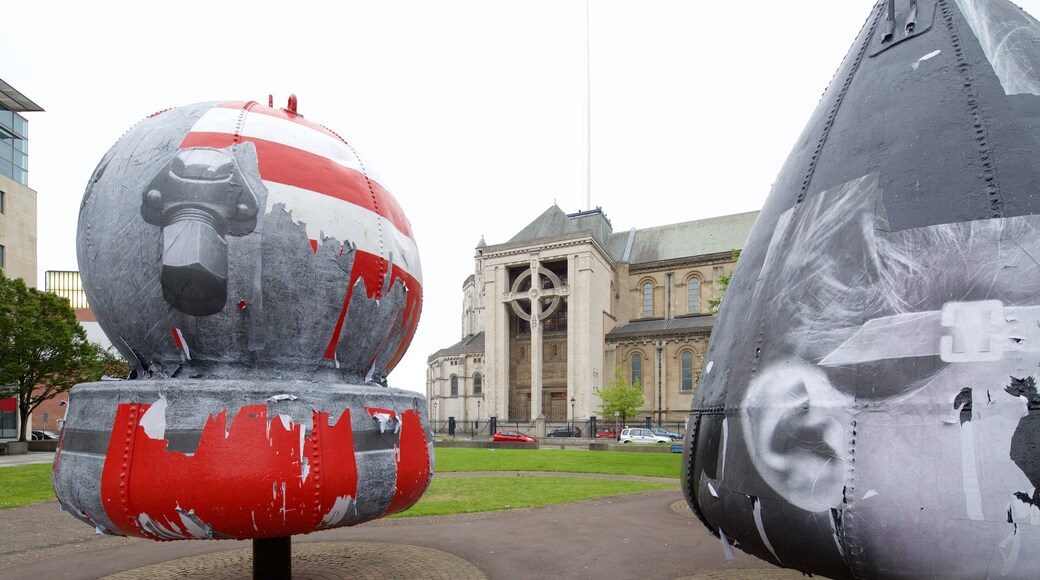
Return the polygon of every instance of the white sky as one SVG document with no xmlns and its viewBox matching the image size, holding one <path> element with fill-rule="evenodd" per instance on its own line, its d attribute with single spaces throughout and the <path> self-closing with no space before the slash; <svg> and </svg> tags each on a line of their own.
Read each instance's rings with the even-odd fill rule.
<svg viewBox="0 0 1040 580">
<path fill-rule="evenodd" d="M 424 309 L 412 347 L 388 380 L 393 387 L 424 392 L 426 356 L 461 339 L 461 284 L 473 269 L 473 249 L 483 234 L 489 244 L 504 242 L 555 202 L 568 214 L 582 209 L 585 0 L 494 0 L 225 2 L 188 0 L 172 3 L 102 1 L 96 2 L 20 2 L 5 6 L 0 77 L 47 110 L 26 115 L 30 124 L 30 186 L 39 192 L 39 285 L 45 270 L 76 270 L 75 229 L 84 186 L 97 162 L 126 130 L 149 114 L 166 108 L 214 100 L 255 100 L 264 104 L 271 93 L 279 107 L 295 92 L 303 115 L 332 129 L 353 144 L 384 185 L 395 195 L 412 223 L 424 267 Z M 591 202 L 605 210 L 616 232 L 760 209 L 777 172 L 874 4 L 872 0 L 754 0 L 743 2 L 688 0 L 590 0 L 591 60 Z M 1040 14 L 1040 0 L 1017 2 L 1034 16 Z"/>
</svg>

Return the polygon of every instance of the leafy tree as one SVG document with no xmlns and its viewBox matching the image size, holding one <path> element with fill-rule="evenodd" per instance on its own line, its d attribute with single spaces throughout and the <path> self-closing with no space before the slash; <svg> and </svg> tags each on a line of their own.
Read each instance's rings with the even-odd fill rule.
<svg viewBox="0 0 1040 580">
<path fill-rule="evenodd" d="M 708 302 L 709 312 L 716 315 L 731 279 L 731 275 L 722 275 L 717 278 L 716 282 L 718 286 L 718 298 L 709 299 Z M 732 249 L 732 258 L 734 262 L 740 259 L 741 249 Z"/>
<path fill-rule="evenodd" d="M 630 384 L 625 377 L 620 366 L 615 368 L 615 377 L 608 387 L 601 390 L 595 389 L 596 393 L 602 398 L 603 403 L 600 410 L 606 418 L 612 417 L 616 411 L 623 425 L 628 418 L 635 416 L 636 412 L 645 405 L 645 401 L 642 387 L 638 378 Z"/>
<path fill-rule="evenodd" d="M 26 441 L 28 417 L 41 403 L 69 390 L 77 383 L 96 381 L 108 370 L 118 370 L 118 359 L 98 345 L 87 340 L 85 332 L 75 318 L 75 314 L 66 298 L 27 287 L 22 279 L 8 279 L 0 269 L 0 398 L 17 397 L 21 422 L 19 440 Z"/>
</svg>

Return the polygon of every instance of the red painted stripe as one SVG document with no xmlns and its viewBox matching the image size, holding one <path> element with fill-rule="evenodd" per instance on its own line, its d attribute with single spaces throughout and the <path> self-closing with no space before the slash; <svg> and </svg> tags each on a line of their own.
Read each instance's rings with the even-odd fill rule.
<svg viewBox="0 0 1040 580">
<path fill-rule="evenodd" d="M 390 221 L 397 229 L 414 241 L 409 222 L 394 197 L 380 185 L 360 172 L 336 163 L 330 159 L 279 143 L 260 139 L 223 133 L 201 132 L 189 132 L 181 143 L 180 148 L 199 147 L 225 148 L 237 142 L 250 141 L 256 145 L 261 179 L 308 190 L 346 201 L 374 212 Z"/>
<path fill-rule="evenodd" d="M 379 298 L 388 262 L 377 256 L 358 250 L 354 254 L 354 259 L 342 308 L 323 357 L 327 359 L 335 359 L 335 353 L 356 282 L 360 279 L 364 279 L 368 298 Z"/>
<path fill-rule="evenodd" d="M 422 287 L 416 279 L 403 269 L 367 252 L 356 250 L 354 261 L 340 314 L 323 357 L 333 360 L 347 314 L 354 286 L 359 279 L 364 280 L 369 300 L 380 298 L 388 264 L 390 268 L 391 281 L 390 288 L 396 282 L 403 284 L 406 292 L 406 304 L 398 320 L 391 330 L 398 328 L 404 328 L 403 336 L 386 368 L 388 372 L 393 369 L 403 356 L 415 333 L 422 307 Z M 380 347 L 373 360 L 379 357 L 382 347 Z"/>
<path fill-rule="evenodd" d="M 387 373 L 396 366 L 403 356 L 414 336 L 421 313 L 422 307 L 422 288 L 418 281 L 406 271 L 396 265 L 393 265 L 391 275 L 391 287 L 396 280 L 400 280 L 404 284 L 406 292 L 406 306 L 401 316 L 400 323 L 405 329 L 404 333 L 395 353 L 386 366 Z"/>
<path fill-rule="evenodd" d="M 384 515 L 390 515 L 405 511 L 419 500 L 429 485 L 431 477 L 431 466 L 429 450 L 422 425 L 417 410 L 407 409 L 401 415 L 402 426 L 400 435 L 395 494 Z"/>
<path fill-rule="evenodd" d="M 284 109 L 262 106 L 254 102 L 235 101 L 219 104 L 217 108 L 234 109 L 242 109 L 252 104 L 248 112 L 255 114 L 261 114 L 272 117 L 281 118 L 332 137 L 348 145 L 346 141 L 340 136 L 326 127 L 308 120 L 296 114 L 291 113 Z"/>
<path fill-rule="evenodd" d="M 174 341 L 178 349 L 182 351 L 184 350 L 184 346 L 179 334 L 175 327 L 171 327 L 171 332 L 173 336 Z"/>
<path fill-rule="evenodd" d="M 10 412 L 17 411 L 18 407 L 18 403 L 17 398 L 9 398 L 7 399 L 0 399 L 0 411 L 5 411 Z"/>
<path fill-rule="evenodd" d="M 117 412 L 101 477 L 101 494 L 106 514 L 118 530 L 125 535 L 160 539 L 137 526 L 137 518 L 142 514 L 176 534 L 188 534 L 177 508 L 190 509 L 195 517 L 212 526 L 214 533 L 237 539 L 287 536 L 315 531 L 339 497 L 357 498 L 358 477 L 349 409 L 345 409 L 337 423 L 331 427 L 328 412 L 313 412 L 311 435 L 301 437 L 302 425 L 293 423 L 287 430 L 278 418 L 268 416 L 266 405 L 242 406 L 227 429 L 227 410 L 208 418 L 193 456 L 167 450 L 168 440 L 148 438 L 139 420 L 151 405 L 120 404 Z M 309 473 L 305 481 L 301 476 L 303 456 L 308 459 Z M 347 517 L 343 524 L 360 523 L 357 519 Z"/>
</svg>

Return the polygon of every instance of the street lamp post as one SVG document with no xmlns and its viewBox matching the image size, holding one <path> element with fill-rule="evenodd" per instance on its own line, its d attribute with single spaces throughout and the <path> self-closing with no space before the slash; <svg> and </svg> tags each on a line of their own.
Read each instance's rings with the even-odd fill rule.
<svg viewBox="0 0 1040 580">
<path fill-rule="evenodd" d="M 576 401 L 574 396 L 572 396 L 570 400 L 571 406 L 571 426 L 573 431 L 574 425 L 574 417 L 575 419 L 574 411 L 575 403 Z"/>
<path fill-rule="evenodd" d="M 475 429 L 478 429 L 479 427 L 480 413 L 481 401 L 479 398 L 476 403 L 477 407 L 477 416 L 475 425 Z"/>
</svg>

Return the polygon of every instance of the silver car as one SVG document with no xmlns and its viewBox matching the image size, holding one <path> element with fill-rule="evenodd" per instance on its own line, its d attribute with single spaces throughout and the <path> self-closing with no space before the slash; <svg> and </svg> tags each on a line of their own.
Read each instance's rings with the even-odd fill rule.
<svg viewBox="0 0 1040 580">
<path fill-rule="evenodd" d="M 659 443 L 671 443 L 671 438 L 657 435 L 649 429 L 643 428 L 626 428 L 622 430 L 619 442 L 623 444 L 632 443 L 650 444 Z"/>
</svg>

